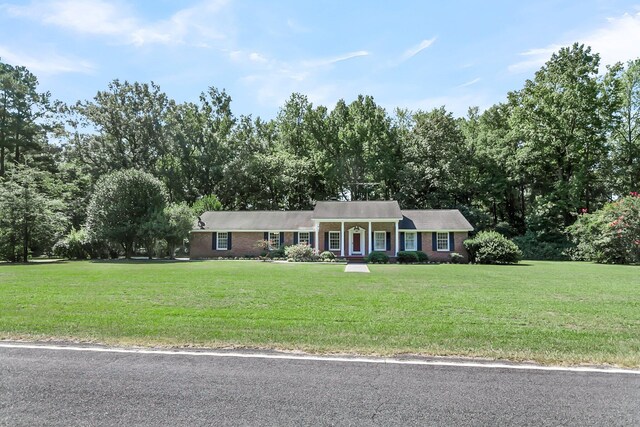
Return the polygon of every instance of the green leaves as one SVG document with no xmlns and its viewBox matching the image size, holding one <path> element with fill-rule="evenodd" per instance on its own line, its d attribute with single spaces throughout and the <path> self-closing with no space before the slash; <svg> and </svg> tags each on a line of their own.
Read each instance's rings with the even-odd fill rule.
<svg viewBox="0 0 640 427">
<path fill-rule="evenodd" d="M 103 176 L 98 182 L 88 208 L 87 226 L 90 234 L 94 239 L 108 241 L 114 244 L 121 245 L 128 257 L 132 256 L 135 245 L 143 242 L 147 244 L 158 236 L 160 227 L 158 215 L 162 213 L 166 203 L 166 190 L 164 186 L 159 180 L 148 173 L 131 169 L 116 172 Z"/>
</svg>

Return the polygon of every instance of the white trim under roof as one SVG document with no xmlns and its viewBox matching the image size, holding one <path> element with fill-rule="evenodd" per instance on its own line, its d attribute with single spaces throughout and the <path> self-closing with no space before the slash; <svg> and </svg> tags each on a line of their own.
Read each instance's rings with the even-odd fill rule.
<svg viewBox="0 0 640 427">
<path fill-rule="evenodd" d="M 249 230 L 231 229 L 194 229 L 190 232 L 205 232 L 209 233 L 214 232 L 264 232 L 273 231 L 270 229 Z M 278 229 L 277 232 L 313 232 L 315 228 L 311 228 L 299 229 L 290 230 L 286 230 Z"/>
<path fill-rule="evenodd" d="M 323 222 L 396 222 L 401 220 L 404 218 L 372 218 L 374 219 L 366 218 L 312 218 L 312 221 Z"/>
<path fill-rule="evenodd" d="M 474 230 L 463 229 L 465 230 L 461 230 L 441 229 L 399 229 L 400 232 L 467 232 L 472 231 Z"/>
</svg>

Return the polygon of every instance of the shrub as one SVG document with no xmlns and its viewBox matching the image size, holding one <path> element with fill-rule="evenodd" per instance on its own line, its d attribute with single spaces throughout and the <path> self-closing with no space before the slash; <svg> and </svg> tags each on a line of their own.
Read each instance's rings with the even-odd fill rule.
<svg viewBox="0 0 640 427">
<path fill-rule="evenodd" d="M 565 237 L 557 238 L 553 241 L 544 240 L 531 230 L 527 230 L 525 235 L 513 238 L 513 242 L 517 244 L 522 253 L 522 258 L 532 260 L 557 260 L 555 261 L 570 260 L 569 254 L 573 246 Z"/>
<path fill-rule="evenodd" d="M 386 253 L 378 251 L 375 251 L 370 253 L 367 257 L 367 262 L 370 263 L 381 264 L 385 264 L 389 262 L 389 257 Z"/>
<path fill-rule="evenodd" d="M 277 249 L 276 249 L 269 251 L 269 256 L 274 259 L 277 258 L 285 258 L 285 253 L 286 247 L 284 246 L 282 246 Z"/>
<path fill-rule="evenodd" d="M 460 254 L 456 252 L 452 252 L 450 255 L 450 262 L 453 264 L 458 264 L 463 263 L 464 259 L 464 257 Z"/>
<path fill-rule="evenodd" d="M 607 204 L 597 211 L 591 214 L 586 213 L 581 215 L 574 225 L 567 229 L 576 245 L 574 258 L 602 263 L 610 263 L 625 264 L 640 263 L 640 194 L 631 192 L 631 195 Z"/>
<path fill-rule="evenodd" d="M 397 262 L 400 263 L 414 263 L 419 262 L 418 254 L 414 251 L 399 251 L 397 255 Z"/>
<path fill-rule="evenodd" d="M 336 258 L 334 253 L 330 251 L 325 251 L 320 254 L 321 261 L 328 261 L 335 260 L 335 258 Z"/>
<path fill-rule="evenodd" d="M 70 232 L 56 243 L 53 248 L 54 254 L 61 257 L 71 259 L 86 259 L 89 257 L 90 245 L 88 235 L 85 229 L 76 230 L 73 227 Z"/>
<path fill-rule="evenodd" d="M 311 261 L 315 260 L 316 256 L 314 249 L 310 246 L 306 244 L 297 244 L 285 248 L 285 253 L 288 260 L 298 262 Z"/>
<path fill-rule="evenodd" d="M 416 251 L 415 253 L 418 258 L 418 262 L 425 263 L 423 262 L 428 262 L 428 256 L 425 252 L 421 251 Z"/>
<path fill-rule="evenodd" d="M 499 233 L 494 231 L 484 231 L 477 234 L 473 239 L 469 239 L 464 242 L 464 246 L 468 250 L 471 262 L 482 264 L 504 264 L 517 263 L 521 257 L 521 252 L 517 245 Z"/>
<path fill-rule="evenodd" d="M 164 239 L 159 239 L 154 242 L 153 253 L 156 257 L 160 258 L 164 258 L 168 256 L 172 258 L 174 255 L 169 247 L 168 242 Z"/>
</svg>

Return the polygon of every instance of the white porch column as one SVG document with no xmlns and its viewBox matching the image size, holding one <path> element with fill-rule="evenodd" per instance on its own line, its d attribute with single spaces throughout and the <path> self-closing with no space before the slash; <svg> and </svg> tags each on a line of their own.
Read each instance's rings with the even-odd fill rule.
<svg viewBox="0 0 640 427">
<path fill-rule="evenodd" d="M 372 222 L 370 221 L 369 220 L 367 234 L 366 238 L 368 242 L 368 253 L 371 253 L 372 251 L 372 235 L 373 237 Z"/>
<path fill-rule="evenodd" d="M 314 243 L 315 249 L 319 252 L 319 224 L 317 221 L 315 224 L 314 230 L 315 228 L 315 239 Z"/>
<path fill-rule="evenodd" d="M 398 253 L 399 241 L 399 222 L 398 220 L 395 224 L 395 246 L 394 244 L 395 250 L 395 255 L 397 258 Z"/>
<path fill-rule="evenodd" d="M 340 249 L 340 256 L 343 257 L 344 257 L 344 243 L 345 239 L 344 232 L 344 221 L 342 221 L 341 224 L 341 232 L 340 236 L 341 240 Z"/>
</svg>

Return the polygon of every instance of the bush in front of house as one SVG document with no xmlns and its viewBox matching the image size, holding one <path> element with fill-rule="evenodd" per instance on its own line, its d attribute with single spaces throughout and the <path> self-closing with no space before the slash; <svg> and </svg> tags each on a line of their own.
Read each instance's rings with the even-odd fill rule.
<svg viewBox="0 0 640 427">
<path fill-rule="evenodd" d="M 459 264 L 463 263 L 464 259 L 464 257 L 460 254 L 456 252 L 452 252 L 450 255 L 450 262 L 453 264 Z"/>
<path fill-rule="evenodd" d="M 368 263 L 381 264 L 385 264 L 389 262 L 389 257 L 386 253 L 379 251 L 374 251 L 369 254 L 366 259 Z"/>
<path fill-rule="evenodd" d="M 284 246 L 279 247 L 279 248 L 269 251 L 269 257 L 273 259 L 284 258 L 285 258 L 285 255 L 286 247 Z"/>
<path fill-rule="evenodd" d="M 296 244 L 285 248 L 285 255 L 289 261 L 299 262 L 303 262 L 314 261 L 317 257 L 316 253 L 310 245 L 306 244 Z"/>
<path fill-rule="evenodd" d="M 522 253 L 516 244 L 499 233 L 494 231 L 484 231 L 479 233 L 473 238 L 465 241 L 464 245 L 469 253 L 471 262 L 481 264 L 509 264 L 516 263 L 521 259 Z"/>
<path fill-rule="evenodd" d="M 428 255 L 425 252 L 421 251 L 415 251 L 415 253 L 418 258 L 418 262 L 423 263 L 425 263 L 429 261 Z"/>
<path fill-rule="evenodd" d="M 336 258 L 334 253 L 330 251 L 323 251 L 320 255 L 320 259 L 323 261 L 329 262 L 335 260 L 335 258 Z"/>
<path fill-rule="evenodd" d="M 418 254 L 414 251 L 399 251 L 397 255 L 397 262 L 400 263 L 404 264 L 415 263 L 419 262 Z"/>
</svg>

